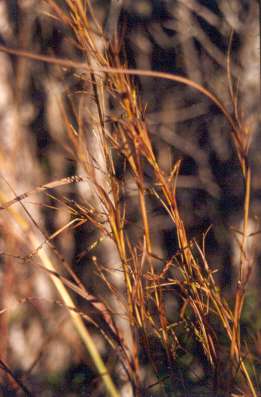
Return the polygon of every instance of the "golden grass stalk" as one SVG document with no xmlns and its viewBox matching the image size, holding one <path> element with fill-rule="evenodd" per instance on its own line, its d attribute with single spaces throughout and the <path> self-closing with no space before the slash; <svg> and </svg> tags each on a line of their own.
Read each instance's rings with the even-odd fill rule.
<svg viewBox="0 0 261 397">
<path fill-rule="evenodd" d="M 40 239 L 33 233 L 27 220 L 18 212 L 13 208 L 9 206 L 8 212 L 11 217 L 19 226 L 22 232 L 28 239 L 33 250 L 36 250 L 44 268 L 48 271 L 50 277 L 57 290 L 57 291 L 66 307 L 71 309 L 69 313 L 74 326 L 82 341 L 86 349 L 90 355 L 96 368 L 98 373 L 101 377 L 107 390 L 109 396 L 114 397 L 119 397 L 119 394 L 105 365 L 98 351 L 97 347 L 89 333 L 79 313 L 75 304 L 63 282 L 56 276 L 52 273 L 56 273 L 56 270 L 45 248 L 38 249 L 41 244 Z M 0 199 L 1 203 L 7 202 L 5 195 L 0 192 Z"/>
</svg>

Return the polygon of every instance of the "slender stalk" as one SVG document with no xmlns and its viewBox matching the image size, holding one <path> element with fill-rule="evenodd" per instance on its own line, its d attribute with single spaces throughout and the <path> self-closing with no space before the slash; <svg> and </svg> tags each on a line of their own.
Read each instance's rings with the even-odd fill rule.
<svg viewBox="0 0 261 397">
<path fill-rule="evenodd" d="M 56 270 L 45 248 L 38 251 L 38 255 L 45 269 L 49 270 L 50 277 L 66 307 L 72 308 L 69 312 L 71 318 L 75 328 L 78 333 L 91 357 L 96 368 L 103 381 L 109 396 L 114 397 L 119 397 L 118 392 L 104 363 L 98 351 L 95 343 L 89 333 L 80 315 L 77 311 L 77 308 L 65 286 L 62 281 L 53 274 Z M 24 235 L 27 236 L 30 243 L 34 251 L 41 243 L 37 236 L 32 231 L 26 219 L 11 207 L 10 206 L 7 210 L 13 219 L 19 226 L 22 230 Z M 0 193 L 0 201 L 3 202 L 7 201 L 3 193 Z"/>
</svg>

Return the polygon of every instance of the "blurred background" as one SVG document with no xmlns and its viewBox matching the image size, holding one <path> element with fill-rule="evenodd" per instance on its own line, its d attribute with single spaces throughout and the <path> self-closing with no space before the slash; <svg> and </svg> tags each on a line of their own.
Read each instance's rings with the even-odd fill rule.
<svg viewBox="0 0 261 397">
<path fill-rule="evenodd" d="M 234 31 L 231 49 L 231 74 L 237 92 L 239 113 L 251 138 L 249 157 L 253 173 L 248 246 L 249 262 L 251 270 L 242 322 L 242 333 L 248 334 L 256 354 L 256 376 L 260 382 L 261 316 L 258 312 L 260 301 L 260 271 L 261 249 L 260 242 L 261 188 L 260 87 L 260 61 L 258 2 L 253 0 L 125 0 L 119 21 L 123 44 L 129 67 L 162 71 L 182 75 L 202 85 L 218 96 L 232 112 L 232 107 L 228 87 L 227 59 L 230 33 Z M 231 139 L 229 126 L 223 116 L 207 98 L 187 86 L 165 80 L 137 77 L 135 81 L 145 110 L 145 117 L 161 167 L 168 172 L 177 158 L 181 160 L 180 176 L 177 181 L 178 204 L 190 238 L 201 242 L 206 231 L 206 254 L 211 267 L 218 270 L 216 277 L 225 296 L 230 300 L 235 292 L 240 251 L 238 241 L 238 232 L 242 231 L 244 187 L 237 156 Z M 2 211 L 0 221 L 1 234 L 0 239 L 1 254 L 0 281 L 1 310 L 0 323 L 0 357 L 36 396 L 60 396 L 99 395 L 99 381 L 64 308 L 57 300 L 56 292 L 47 274 L 37 267 L 37 256 L 33 255 L 30 261 L 23 260 L 33 252 L 26 233 L 21 233 L 6 211 Z M 0 53 L 0 134 L 1 189 L 7 200 L 36 187 L 81 172 L 70 154 L 61 103 L 64 105 L 72 123 L 77 124 L 75 108 L 79 93 L 84 89 L 79 74 L 64 68 Z M 48 55 L 81 61 L 81 50 L 76 48 L 63 24 L 53 16 L 47 2 L 36 0 L 0 1 L 0 41 L 2 45 Z M 95 270 L 91 259 L 94 254 L 102 256 L 106 247 L 91 248 L 98 238 L 97 232 L 88 223 L 75 228 L 66 228 L 52 241 L 56 248 L 71 265 L 91 294 L 102 296 L 105 289 Z M 70 213 L 66 208 L 64 197 L 83 203 L 86 198 L 83 186 L 70 184 L 45 193 L 30 195 L 23 203 L 39 227 L 49 236 L 70 222 Z M 149 203 L 154 252 L 159 256 L 170 257 L 177 251 L 176 234 L 171 223 L 154 198 Z M 208 368 L 196 353 L 189 368 L 183 363 L 185 370 L 184 383 L 199 396 L 197 386 L 208 379 Z M 0 373 L 0 382 L 3 396 L 23 395 L 15 381 L 3 369 Z M 135 240 L 135 225 L 139 224 L 135 207 L 135 192 L 130 191 L 124 198 L 129 204 L 129 232 Z M 109 7 L 109 1 L 91 1 L 98 20 L 105 25 Z M 106 347 L 102 337 L 89 325 L 101 353 L 106 357 Z M 88 309 L 84 300 L 77 297 L 77 303 L 82 311 Z M 17 212 L 26 215 L 20 204 L 14 204 Z M 147 396 L 161 395 L 151 389 Z M 117 106 L 111 104 L 111 111 L 117 113 Z M 40 233 L 30 218 L 35 233 Z M 151 177 L 148 170 L 146 177 L 148 184 Z M 64 1 L 55 1 L 64 8 Z M 119 179 L 121 175 L 121 164 L 119 164 Z"/>
</svg>

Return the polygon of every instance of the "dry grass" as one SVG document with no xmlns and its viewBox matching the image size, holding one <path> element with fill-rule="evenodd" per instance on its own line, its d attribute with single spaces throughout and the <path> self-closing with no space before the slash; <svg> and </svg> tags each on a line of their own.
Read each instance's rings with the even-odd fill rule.
<svg viewBox="0 0 261 397">
<path fill-rule="evenodd" d="M 251 176 L 248 154 L 251 136 L 240 115 L 230 64 L 232 36 L 227 57 L 227 73 L 231 104 L 226 104 L 208 89 L 190 79 L 174 74 L 129 68 L 124 53 L 124 30 L 108 41 L 90 3 L 82 0 L 74 1 L 66 0 L 61 4 L 48 0 L 50 13 L 63 27 L 83 60 L 79 62 L 0 47 L 1 51 L 73 70 L 81 86 L 74 104 L 74 122 L 64 102 L 59 103 L 67 135 L 65 147 L 81 171 L 82 175 L 62 179 L 42 185 L 33 191 L 8 201 L 1 195 L 2 212 L 9 212 L 27 237 L 31 253 L 23 258 L 24 262 L 36 265 L 38 269 L 48 272 L 60 296 L 59 304 L 68 309 L 73 322 L 109 395 L 120 396 L 122 384 L 128 383 L 134 396 L 144 396 L 151 392 L 182 395 L 181 388 L 182 357 L 186 354 L 205 356 L 210 377 L 209 395 L 258 395 L 258 391 L 248 347 L 241 339 L 240 327 L 250 270 L 246 247 L 248 239 L 248 226 L 250 206 Z M 189 238 L 179 207 L 177 185 L 181 165 L 180 158 L 166 171 L 160 164 L 146 119 L 146 109 L 142 102 L 135 81 L 136 76 L 174 81 L 197 91 L 215 106 L 227 122 L 238 160 L 244 187 L 243 228 L 239 234 L 240 269 L 233 301 L 228 302 L 223 294 L 215 275 L 216 270 L 208 261 L 206 250 L 208 229 L 200 239 Z M 119 263 L 114 263 L 114 269 L 106 264 L 106 257 L 92 255 L 93 269 L 106 291 L 106 298 L 95 297 L 58 252 L 53 241 L 68 230 L 82 227 L 87 224 L 98 236 L 89 251 L 93 252 L 107 240 Z M 84 201 L 65 197 L 52 199 L 61 201 L 69 215 L 68 223 L 48 236 L 25 208 L 20 214 L 13 205 L 29 197 L 72 183 L 86 185 L 91 192 L 90 200 Z M 155 251 L 150 208 L 150 201 L 155 202 L 173 226 L 178 247 L 175 254 L 169 257 L 160 255 Z M 106 355 L 102 358 L 88 329 L 88 323 L 93 324 L 105 340 L 107 352 L 115 352 L 112 364 Z M 71 297 L 73 293 L 86 300 L 86 312 Z M 128 192 L 130 183 L 135 192 L 134 203 L 129 208 Z M 116 379 L 119 362 L 125 371 L 125 381 Z M 133 205 L 137 210 L 137 224 L 130 219 Z M 169 306 L 170 300 L 176 303 L 174 313 Z M 121 177 L 116 171 L 121 163 Z M 153 384 L 144 383 L 151 377 Z M 118 302 L 118 316 L 115 304 L 113 300 Z M 37 235 L 45 236 L 43 242 Z M 144 375 L 144 371 L 152 375 Z"/>
</svg>

